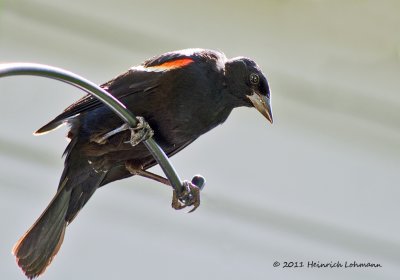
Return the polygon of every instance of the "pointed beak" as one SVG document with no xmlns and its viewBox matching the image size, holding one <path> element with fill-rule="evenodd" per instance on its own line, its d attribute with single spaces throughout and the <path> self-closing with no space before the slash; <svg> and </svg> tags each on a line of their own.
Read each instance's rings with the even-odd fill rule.
<svg viewBox="0 0 400 280">
<path fill-rule="evenodd" d="M 270 121 L 271 125 L 273 122 L 272 110 L 271 107 L 270 98 L 268 98 L 256 92 L 255 92 L 251 95 L 247 96 L 257 110 L 265 117 Z"/>
</svg>

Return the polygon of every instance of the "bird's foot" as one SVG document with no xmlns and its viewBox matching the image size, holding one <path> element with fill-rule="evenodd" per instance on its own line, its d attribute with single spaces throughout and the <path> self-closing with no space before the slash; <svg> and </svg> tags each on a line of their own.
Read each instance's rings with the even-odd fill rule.
<svg viewBox="0 0 400 280">
<path fill-rule="evenodd" d="M 143 170 L 143 166 L 142 165 L 137 163 L 129 160 L 125 162 L 125 168 L 133 175 L 140 175 Z"/>
<path fill-rule="evenodd" d="M 137 125 L 133 128 L 129 127 L 130 132 L 131 130 L 131 135 L 130 140 L 125 142 L 125 143 L 129 143 L 133 146 L 135 146 L 142 142 L 147 140 L 153 136 L 154 132 L 151 128 L 149 124 L 147 123 L 143 117 L 137 116 L 139 117 L 136 117 L 138 121 Z"/>
<path fill-rule="evenodd" d="M 135 146 L 141 142 L 146 140 L 150 138 L 154 135 L 154 131 L 152 130 L 150 126 L 143 117 L 138 116 L 136 118 L 138 122 L 135 128 L 131 128 L 128 124 L 125 123 L 119 127 L 104 134 L 98 135 L 91 138 L 91 141 L 95 142 L 99 144 L 106 144 L 109 138 L 119 133 L 127 130 L 131 130 L 131 135 L 130 140 L 124 143 L 129 143 L 133 146 Z"/>
<path fill-rule="evenodd" d="M 179 210 L 189 206 L 193 206 L 193 208 L 188 212 L 190 213 L 196 210 L 200 205 L 200 192 L 201 188 L 200 188 L 189 181 L 185 181 L 183 182 L 184 190 L 178 197 L 176 190 L 173 190 L 172 207 L 177 210 Z"/>
</svg>

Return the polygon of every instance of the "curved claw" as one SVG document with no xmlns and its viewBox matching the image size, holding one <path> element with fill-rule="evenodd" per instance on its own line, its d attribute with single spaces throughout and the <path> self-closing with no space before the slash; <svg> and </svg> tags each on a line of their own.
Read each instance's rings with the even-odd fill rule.
<svg viewBox="0 0 400 280">
<path fill-rule="evenodd" d="M 191 213 L 195 211 L 200 205 L 200 191 L 197 187 L 196 190 L 197 188 L 196 193 L 196 197 L 197 197 L 194 201 L 192 205 L 193 205 L 193 208 L 187 213 Z"/>
</svg>

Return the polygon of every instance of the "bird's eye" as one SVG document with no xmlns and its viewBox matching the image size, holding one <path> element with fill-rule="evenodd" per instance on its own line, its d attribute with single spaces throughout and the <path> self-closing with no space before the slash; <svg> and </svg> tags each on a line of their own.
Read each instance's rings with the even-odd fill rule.
<svg viewBox="0 0 400 280">
<path fill-rule="evenodd" d="M 258 75 L 259 74 L 253 73 L 251 73 L 250 76 L 250 80 L 251 84 L 255 85 L 259 84 L 260 79 Z"/>
</svg>

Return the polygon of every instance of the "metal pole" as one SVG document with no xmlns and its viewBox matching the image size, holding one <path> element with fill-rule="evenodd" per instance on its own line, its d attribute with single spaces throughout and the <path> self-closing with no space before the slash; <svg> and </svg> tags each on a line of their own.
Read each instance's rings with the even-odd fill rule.
<svg viewBox="0 0 400 280">
<path fill-rule="evenodd" d="M 131 127 L 135 127 L 137 124 L 136 116 L 126 108 L 126 106 L 109 93 L 97 85 L 90 81 L 73 73 L 60 68 L 40 64 L 30 63 L 7 63 L 5 64 L 0 64 L 0 78 L 3 77 L 21 75 L 29 75 L 46 77 L 64 82 L 74 86 L 94 96 L 102 102 L 112 110 L 124 121 Z M 146 146 L 158 163 L 178 195 L 182 193 L 184 189 L 182 182 L 180 178 L 164 152 L 152 138 L 151 138 L 143 142 Z"/>
</svg>

